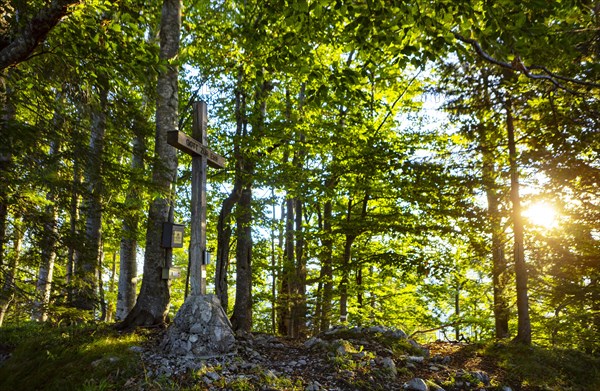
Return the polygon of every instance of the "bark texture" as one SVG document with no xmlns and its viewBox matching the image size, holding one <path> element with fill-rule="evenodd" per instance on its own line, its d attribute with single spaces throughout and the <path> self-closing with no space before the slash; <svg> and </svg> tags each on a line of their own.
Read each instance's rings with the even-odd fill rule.
<svg viewBox="0 0 600 391">
<path fill-rule="evenodd" d="M 53 280 L 54 266 L 57 256 L 57 243 L 59 239 L 58 224 L 58 210 L 56 203 L 57 199 L 55 187 L 56 183 L 49 183 L 49 189 L 46 195 L 47 205 L 42 217 L 43 221 L 43 229 L 40 242 L 41 250 L 41 258 L 36 289 L 36 297 L 33 304 L 32 320 L 43 322 L 47 320 Z M 58 156 L 60 151 L 60 143 L 54 139 L 50 144 L 48 158 L 50 162 L 48 166 L 49 173 L 48 177 L 53 178 L 59 178 Z M 59 109 L 56 108 L 52 122 L 54 130 L 59 133 L 62 128 L 62 116 Z M 56 101 L 58 104 L 62 99 L 61 94 L 58 94 Z M 61 107 L 59 103 L 57 107 Z"/>
<path fill-rule="evenodd" d="M 231 321 L 233 330 L 237 332 L 249 332 L 252 327 L 252 242 L 251 230 L 252 214 L 251 208 L 252 196 L 251 184 L 243 189 L 238 206 L 238 215 L 236 220 L 237 232 L 236 261 L 236 295 L 233 313 Z"/>
<path fill-rule="evenodd" d="M 8 262 L 2 285 L 0 288 L 0 328 L 2 325 L 10 305 L 14 298 L 16 288 L 15 281 L 16 273 L 19 261 L 23 238 L 23 231 L 21 226 L 20 219 L 15 219 L 13 234 L 13 251 L 8 260 Z"/>
<path fill-rule="evenodd" d="M 84 204 L 85 226 L 85 236 L 83 242 L 83 248 L 75 266 L 75 292 L 73 302 L 76 308 L 92 312 L 99 303 L 97 295 L 98 281 L 97 274 L 100 263 L 101 247 L 102 197 L 104 190 L 102 167 L 105 134 L 106 128 L 106 110 L 108 95 L 108 78 L 100 78 L 98 85 L 98 100 L 91 109 L 91 117 L 92 127 L 85 171 L 86 194 Z"/>
<path fill-rule="evenodd" d="M 531 345 L 531 326 L 529 312 L 528 287 L 528 278 L 524 250 L 524 231 L 521 213 L 521 205 L 519 191 L 519 178 L 514 124 L 511 103 L 509 100 L 505 105 L 507 116 L 507 125 L 509 156 L 511 180 L 511 189 L 510 196 L 512 204 L 512 211 L 514 242 L 514 255 L 516 282 L 517 297 L 518 331 L 514 341 L 520 343 L 527 345 Z"/>
<path fill-rule="evenodd" d="M 231 222 L 231 215 L 234 207 L 239 201 L 241 197 L 243 184 L 242 179 L 243 172 L 241 150 L 242 137 L 245 131 L 247 123 L 246 110 L 246 96 L 242 88 L 243 76 L 241 68 L 238 74 L 238 87 L 235 92 L 235 103 L 236 133 L 234 139 L 234 154 L 235 163 L 234 186 L 228 197 L 224 200 L 219 214 L 219 218 L 217 226 L 217 251 L 216 262 L 215 285 L 216 296 L 218 297 L 226 313 L 229 305 L 227 271 L 228 271 L 230 252 L 230 245 L 232 233 Z"/>
<path fill-rule="evenodd" d="M 175 181 L 177 170 L 177 162 L 176 149 L 167 144 L 167 131 L 178 131 L 178 66 L 168 63 L 178 55 L 181 24 L 181 0 L 164 0 L 162 8 L 160 39 L 160 59 L 165 70 L 159 74 L 157 84 L 156 124 L 154 159 L 152 178 L 153 185 L 160 195 L 153 200 L 149 209 L 147 224 L 143 277 L 139 296 L 134 307 L 118 328 L 125 329 L 133 328 L 137 326 L 148 326 L 165 325 L 170 297 L 168 280 L 162 280 L 162 268 L 171 262 L 171 252 L 161 247 L 162 223 L 169 220 L 173 191 L 172 186 Z"/>
<path fill-rule="evenodd" d="M 146 152 L 146 148 L 144 135 L 139 126 L 136 126 L 131 163 L 131 176 L 125 203 L 127 207 L 123 221 L 122 236 L 120 247 L 119 276 L 116 315 L 116 319 L 120 321 L 124 320 L 135 304 L 137 289 L 137 246 L 138 228 L 142 204 L 140 196 L 140 187 L 138 184 L 139 178 L 142 174 L 144 169 L 144 157 Z"/>
<path fill-rule="evenodd" d="M 19 63 L 27 59 L 40 43 L 45 39 L 47 35 L 69 11 L 69 6 L 77 4 L 82 0 L 55 0 L 50 2 L 47 6 L 41 9 L 22 27 L 8 28 L 0 34 L 0 70 Z"/>
</svg>

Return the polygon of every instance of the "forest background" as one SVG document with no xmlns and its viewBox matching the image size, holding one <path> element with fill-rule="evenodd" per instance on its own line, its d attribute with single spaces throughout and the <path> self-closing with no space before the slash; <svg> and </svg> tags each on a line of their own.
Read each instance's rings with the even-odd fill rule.
<svg viewBox="0 0 600 391">
<path fill-rule="evenodd" d="M 189 226 L 191 159 L 165 144 L 166 130 L 191 131 L 192 102 L 203 98 L 209 105 L 209 147 L 227 158 L 227 169 L 209 171 L 207 242 L 215 262 L 208 267 L 209 291 L 218 294 L 237 331 L 260 331 L 300 338 L 344 322 L 351 325 L 386 324 L 429 338 L 484 340 L 496 337 L 597 352 L 600 339 L 599 96 L 600 6 L 592 1 L 438 1 L 434 2 L 324 1 L 55 1 L 16 1 L 0 4 L 1 115 L 0 174 L 0 324 L 19 324 L 29 321 L 123 321 L 122 327 L 161 325 L 174 315 L 186 296 L 189 233 L 184 248 L 167 252 L 158 245 L 163 221 L 174 221 Z M 162 280 L 162 269 L 169 261 L 183 270 L 183 279 Z"/>
</svg>

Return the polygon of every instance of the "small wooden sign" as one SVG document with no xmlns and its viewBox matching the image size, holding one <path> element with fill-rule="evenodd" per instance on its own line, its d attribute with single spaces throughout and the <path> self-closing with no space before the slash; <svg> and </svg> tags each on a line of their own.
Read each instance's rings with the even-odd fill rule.
<svg viewBox="0 0 600 391">
<path fill-rule="evenodd" d="M 206 156 L 208 165 L 214 168 L 225 168 L 226 160 L 224 157 L 214 152 L 197 140 L 180 131 L 169 131 L 167 134 L 167 140 L 168 144 L 180 150 L 193 156 Z"/>
<path fill-rule="evenodd" d="M 179 278 L 181 277 L 181 268 L 177 267 L 173 267 L 167 268 L 166 267 L 162 269 L 162 278 L 165 280 L 169 280 Z"/>
<path fill-rule="evenodd" d="M 162 247 L 167 248 L 183 248 L 183 242 L 185 226 L 183 225 L 164 222 L 163 225 L 162 243 Z"/>
</svg>

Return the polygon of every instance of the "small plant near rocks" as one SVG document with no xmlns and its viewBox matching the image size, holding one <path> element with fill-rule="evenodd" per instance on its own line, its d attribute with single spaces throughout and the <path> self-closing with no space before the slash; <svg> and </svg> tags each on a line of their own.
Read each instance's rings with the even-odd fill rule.
<svg viewBox="0 0 600 391">
<path fill-rule="evenodd" d="M 231 389 L 233 391 L 250 391 L 257 390 L 247 377 L 239 377 L 227 384 L 227 388 Z"/>
</svg>

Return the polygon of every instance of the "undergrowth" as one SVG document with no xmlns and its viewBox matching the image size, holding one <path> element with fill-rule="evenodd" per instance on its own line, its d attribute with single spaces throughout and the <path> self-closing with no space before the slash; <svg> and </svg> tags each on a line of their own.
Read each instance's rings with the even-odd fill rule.
<svg viewBox="0 0 600 391">
<path fill-rule="evenodd" d="M 0 342 L 14 349 L 11 358 L 0 366 L 0 390 L 117 390 L 124 389 L 125 384 L 131 377 L 138 376 L 144 372 L 138 354 L 127 349 L 131 346 L 141 344 L 146 338 L 140 334 L 130 334 L 122 335 L 107 326 L 88 325 L 80 326 L 55 327 L 43 324 L 29 323 L 23 326 L 0 328 Z"/>
<path fill-rule="evenodd" d="M 504 370 L 506 383 L 513 385 L 519 389 L 529 390 L 576 391 L 583 391 L 600 390 L 600 357 L 596 357 L 574 350 L 555 348 L 546 348 L 508 343 L 508 344 L 493 343 L 481 348 L 480 353 L 494 360 L 499 369 Z"/>
</svg>

